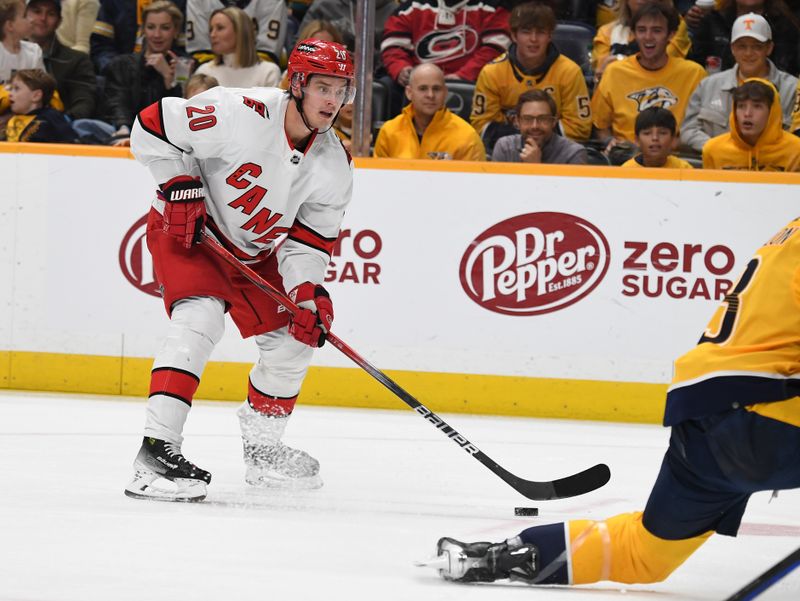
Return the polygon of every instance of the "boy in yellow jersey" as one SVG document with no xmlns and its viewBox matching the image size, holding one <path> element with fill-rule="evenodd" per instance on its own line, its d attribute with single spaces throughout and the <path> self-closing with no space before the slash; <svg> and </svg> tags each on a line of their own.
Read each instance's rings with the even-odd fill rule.
<svg viewBox="0 0 800 601">
<path fill-rule="evenodd" d="M 463 543 L 451 538 L 439 539 L 437 553 L 449 560 L 440 573 L 446 580 L 488 582 L 508 578 L 534 584 L 584 584 L 604 580 L 626 583 L 651 583 L 665 579 L 714 533 L 735 537 L 751 493 L 800 487 L 800 302 L 800 219 L 795 219 L 759 249 L 712 318 L 696 346 L 676 361 L 674 378 L 667 394 L 664 425 L 672 428 L 669 446 L 644 511 L 622 514 L 603 521 L 579 520 L 532 527 L 501 543 Z"/>
<path fill-rule="evenodd" d="M 384 123 L 380 130 L 375 143 L 374 157 L 413 159 L 444 159 L 486 161 L 486 153 L 479 136 L 467 122 L 448 110 L 445 105 L 447 90 L 443 71 L 435 63 L 421 63 L 412 69 L 409 83 L 406 87 L 406 94 L 410 102 L 398 116 Z"/>
<path fill-rule="evenodd" d="M 676 119 L 669 110 L 657 107 L 651 107 L 643 111 L 637 116 L 635 125 L 636 139 L 640 153 L 623 164 L 622 167 L 680 168 L 688 169 L 693 168 L 689 163 L 671 154 L 678 141 Z"/>
<path fill-rule="evenodd" d="M 640 51 L 636 54 L 608 65 L 592 100 L 592 114 L 597 137 L 602 140 L 620 140 L 635 141 L 635 119 L 639 112 L 654 106 L 669 109 L 675 116 L 679 127 L 691 94 L 706 74 L 705 70 L 697 63 L 669 56 L 665 50 L 678 25 L 678 15 L 674 8 L 658 3 L 649 3 L 634 14 L 632 26 Z"/>
<path fill-rule="evenodd" d="M 733 107 L 730 117 L 730 131 L 710 139 L 703 147 L 703 168 L 710 169 L 769 171 L 800 171 L 800 138 L 782 130 L 782 111 L 777 90 L 771 82 L 758 78 L 750 78 L 732 91 Z"/>
<path fill-rule="evenodd" d="M 592 124 L 589 94 L 581 69 L 576 63 L 560 53 L 552 42 L 552 35 L 556 25 L 555 15 L 549 6 L 536 3 L 526 3 L 515 6 L 509 21 L 513 43 L 507 52 L 481 68 L 476 84 L 470 121 L 490 151 L 500 137 L 518 133 L 510 120 L 520 94 L 531 89 L 546 90 L 556 101 L 563 135 L 582 142 L 590 137 Z"/>
</svg>

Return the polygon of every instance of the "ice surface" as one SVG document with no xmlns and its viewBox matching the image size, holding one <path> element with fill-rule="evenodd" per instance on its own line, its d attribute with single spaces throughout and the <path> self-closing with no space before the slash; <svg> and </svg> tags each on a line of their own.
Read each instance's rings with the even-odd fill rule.
<svg viewBox="0 0 800 601">
<path fill-rule="evenodd" d="M 603 460 L 612 467 L 612 481 L 599 491 L 572 500 L 528 502 L 414 413 L 399 406 L 396 412 L 298 406 L 287 431 L 286 442 L 312 453 L 322 462 L 323 489 L 286 494 L 246 489 L 234 403 L 197 402 L 189 418 L 183 450 L 189 459 L 214 474 L 206 503 L 188 505 L 133 500 L 122 495 L 140 442 L 144 416 L 143 400 L 4 392 L 0 396 L 0 601 L 159 601 L 320 600 L 385 601 L 553 599 L 558 601 L 661 600 L 721 600 L 800 544 L 800 491 L 783 492 L 770 503 L 767 492 L 752 497 L 739 538 L 714 537 L 664 584 L 627 587 L 606 583 L 575 589 L 539 589 L 507 584 L 468 586 L 442 582 L 433 571 L 413 567 L 412 561 L 429 557 L 439 536 L 496 541 L 513 535 L 526 526 L 579 517 L 601 518 L 642 507 L 659 466 L 667 438 L 667 430 L 651 426 L 449 415 L 445 419 L 510 471 L 525 478 L 540 480 L 563 476 Z M 795 574 L 763 600 L 800 600 L 800 577 Z M 538 506 L 540 517 L 513 517 L 513 507 Z"/>
</svg>

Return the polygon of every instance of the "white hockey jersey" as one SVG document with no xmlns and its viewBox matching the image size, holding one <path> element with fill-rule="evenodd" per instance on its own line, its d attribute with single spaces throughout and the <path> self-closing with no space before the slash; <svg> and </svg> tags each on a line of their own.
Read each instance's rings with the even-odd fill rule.
<svg viewBox="0 0 800 601">
<path fill-rule="evenodd" d="M 258 51 L 269 53 L 277 63 L 280 59 L 286 36 L 286 29 L 288 12 L 285 0 L 187 0 L 186 9 L 186 50 L 191 54 L 198 52 L 211 52 L 209 33 L 209 21 L 214 11 L 229 6 L 238 7 L 251 17 L 256 28 L 256 47 Z"/>
<path fill-rule="evenodd" d="M 333 130 L 314 135 L 303 152 L 293 147 L 284 130 L 285 112 L 290 99 L 287 93 L 275 88 L 242 89 L 215 87 L 187 100 L 171 97 L 165 98 L 140 112 L 131 131 L 131 150 L 136 159 L 148 167 L 159 186 L 177 175 L 188 174 L 201 177 L 205 188 L 209 231 L 242 260 L 259 259 L 269 255 L 282 237 L 287 236 L 278 253 L 279 267 L 287 292 L 304 281 L 321 283 L 352 192 L 353 168 L 351 159 Z M 164 201 L 156 199 L 153 206 L 163 214 Z"/>
</svg>

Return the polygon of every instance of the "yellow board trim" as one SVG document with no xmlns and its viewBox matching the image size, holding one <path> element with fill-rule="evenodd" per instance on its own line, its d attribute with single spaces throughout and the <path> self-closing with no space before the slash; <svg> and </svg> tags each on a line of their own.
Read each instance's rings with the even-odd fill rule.
<svg viewBox="0 0 800 601">
<path fill-rule="evenodd" d="M 392 370 L 385 372 L 418 400 L 436 412 L 574 419 L 642 423 L 661 423 L 667 385 L 658 384 L 403 371 Z M 147 397 L 152 359 L 12 351 L 0 351 L 0 388 L 11 389 Z M 311 405 L 388 409 L 402 409 L 408 406 L 360 368 L 311 367 L 300 396 L 300 403 Z M 211 362 L 207 367 L 196 396 L 203 399 L 241 401 L 245 398 L 250 364 Z"/>
<path fill-rule="evenodd" d="M 582 165 L 554 165 L 457 161 L 441 161 L 356 157 L 354 161 L 357 168 L 364 169 L 495 174 L 534 175 L 544 176 L 679 181 L 767 184 L 800 184 L 800 173 L 760 172 L 726 170 L 631 168 Z M 38 154 L 133 159 L 128 148 L 69 144 L 17 143 L 2 143 L 0 147 L 0 153 L 13 154 Z"/>
</svg>

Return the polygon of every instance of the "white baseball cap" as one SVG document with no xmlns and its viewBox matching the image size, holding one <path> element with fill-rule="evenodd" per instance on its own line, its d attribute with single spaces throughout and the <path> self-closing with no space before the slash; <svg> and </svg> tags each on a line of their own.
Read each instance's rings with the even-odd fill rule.
<svg viewBox="0 0 800 601">
<path fill-rule="evenodd" d="M 738 17 L 733 24 L 731 38 L 731 43 L 743 37 L 751 37 L 761 42 L 772 41 L 772 36 L 771 27 L 763 16 L 753 13 L 748 13 Z"/>
</svg>

